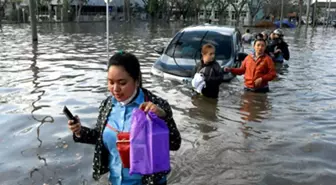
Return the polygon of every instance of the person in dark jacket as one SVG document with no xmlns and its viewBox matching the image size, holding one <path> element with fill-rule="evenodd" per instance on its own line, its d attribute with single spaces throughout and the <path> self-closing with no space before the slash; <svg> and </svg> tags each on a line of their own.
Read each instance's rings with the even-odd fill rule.
<svg viewBox="0 0 336 185">
<path fill-rule="evenodd" d="M 270 55 L 275 63 L 283 63 L 285 59 L 286 60 L 289 60 L 290 58 L 290 52 L 289 54 L 288 44 L 284 41 L 283 36 L 284 36 L 282 30 L 278 29 L 277 29 L 273 31 L 272 38 L 270 42 L 267 47 L 266 52 L 269 56 Z"/>
<path fill-rule="evenodd" d="M 194 71 L 192 77 L 195 79 L 196 74 L 201 74 L 204 78 L 205 85 L 201 90 L 201 94 L 207 97 L 212 98 L 217 98 L 219 93 L 219 89 L 220 85 L 223 81 L 224 71 L 219 64 L 215 59 L 215 48 L 213 45 L 209 44 L 205 44 L 202 48 L 202 57 L 201 62 L 200 62 L 195 66 Z"/>
<path fill-rule="evenodd" d="M 80 121 L 77 122 L 69 121 L 68 126 L 73 133 L 73 140 L 77 142 L 95 145 L 95 150 L 93 164 L 93 178 L 98 181 L 104 173 L 110 172 L 109 181 L 114 185 L 163 185 L 167 184 L 167 175 L 170 171 L 165 171 L 149 175 L 129 175 L 129 168 L 124 168 L 116 144 L 118 132 L 130 132 L 131 124 L 131 117 L 133 109 L 140 108 L 146 112 L 150 111 L 156 114 L 166 122 L 169 129 L 169 147 L 171 151 L 175 151 L 179 149 L 181 144 L 181 137 L 173 118 L 171 107 L 167 101 L 153 94 L 149 91 L 142 87 L 140 65 L 138 60 L 133 54 L 121 52 L 112 56 L 109 61 L 108 68 L 108 88 L 111 93 L 101 104 L 99 110 L 99 114 L 95 128 L 92 129 L 81 125 Z"/>
</svg>

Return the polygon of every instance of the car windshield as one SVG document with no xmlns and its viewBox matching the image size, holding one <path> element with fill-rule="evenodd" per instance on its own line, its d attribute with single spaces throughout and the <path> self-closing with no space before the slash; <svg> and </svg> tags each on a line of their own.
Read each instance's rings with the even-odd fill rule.
<svg viewBox="0 0 336 185">
<path fill-rule="evenodd" d="M 178 33 L 167 48 L 166 53 L 169 56 L 177 58 L 195 59 L 199 59 L 201 56 L 201 47 L 205 44 L 210 43 L 216 47 L 216 60 L 227 60 L 231 58 L 232 48 L 232 43 L 231 36 L 227 36 L 216 32 L 206 31 L 193 31 L 191 32 L 186 32 Z"/>
</svg>

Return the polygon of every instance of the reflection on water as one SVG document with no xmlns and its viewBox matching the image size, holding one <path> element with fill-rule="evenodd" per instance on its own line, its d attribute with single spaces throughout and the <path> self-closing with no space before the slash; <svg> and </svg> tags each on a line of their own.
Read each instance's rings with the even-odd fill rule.
<svg viewBox="0 0 336 185">
<path fill-rule="evenodd" d="M 147 23 L 123 24 L 119 22 L 112 22 L 111 26 L 110 47 L 113 52 L 121 49 L 132 52 L 140 59 L 145 87 L 168 100 L 173 109 L 174 117 L 183 137 L 182 148 L 177 152 L 172 153 L 173 170 L 169 178 L 170 184 L 211 184 L 260 185 L 279 185 L 288 184 L 297 185 L 334 184 L 336 174 L 335 155 L 336 151 L 335 142 L 336 96 L 335 75 L 336 63 L 334 57 L 336 42 L 336 35 L 333 29 L 323 30 L 319 28 L 315 30 L 286 30 L 286 41 L 290 44 L 291 56 L 289 67 L 281 69 L 276 80 L 270 83 L 271 92 L 267 94 L 258 94 L 242 91 L 243 77 L 239 76 L 230 83 L 222 84 L 218 101 L 208 99 L 201 96 L 193 97 L 189 87 L 150 75 L 150 67 L 159 55 L 153 52 L 154 47 L 166 45 L 174 34 L 185 25 L 176 23 L 167 24 Z M 68 130 L 65 117 L 61 112 L 65 104 L 73 113 L 79 115 L 84 125 L 93 127 L 97 116 L 99 103 L 107 96 L 106 82 L 105 23 L 85 23 L 83 24 L 39 24 L 39 45 L 31 45 L 28 25 L 4 25 L 0 37 L 0 112 L 1 116 L 0 145 L 0 173 L 1 185 L 62 184 L 106 184 L 106 177 L 99 182 L 94 182 L 91 177 L 92 169 L 93 145 L 74 144 L 71 134 Z"/>
<path fill-rule="evenodd" d="M 242 114 L 242 115 L 241 119 L 246 121 L 248 122 L 249 121 L 262 122 L 262 120 L 266 118 L 265 115 L 266 114 L 270 111 L 271 106 L 269 100 L 268 102 L 267 94 L 262 93 L 244 92 L 243 93 L 241 97 L 241 106 L 240 110 Z"/>
<path fill-rule="evenodd" d="M 188 116 L 194 119 L 194 123 L 199 127 L 197 129 L 200 131 L 203 136 L 203 140 L 208 140 L 211 138 L 211 134 L 217 130 L 217 126 L 216 125 L 218 120 L 217 115 L 217 105 L 218 101 L 215 99 L 205 98 L 207 97 L 197 95 L 197 96 L 192 97 L 191 101 L 192 103 L 195 107 L 193 108 L 189 108 L 188 111 Z"/>
</svg>

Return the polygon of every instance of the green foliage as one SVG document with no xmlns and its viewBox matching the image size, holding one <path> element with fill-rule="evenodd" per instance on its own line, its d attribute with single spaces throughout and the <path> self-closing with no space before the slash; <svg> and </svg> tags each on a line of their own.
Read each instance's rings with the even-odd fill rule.
<svg viewBox="0 0 336 185">
<path fill-rule="evenodd" d="M 158 5 L 158 0 L 149 0 L 148 5 L 148 13 L 150 13 L 152 15 L 157 13 L 158 8 L 159 4 Z"/>
</svg>

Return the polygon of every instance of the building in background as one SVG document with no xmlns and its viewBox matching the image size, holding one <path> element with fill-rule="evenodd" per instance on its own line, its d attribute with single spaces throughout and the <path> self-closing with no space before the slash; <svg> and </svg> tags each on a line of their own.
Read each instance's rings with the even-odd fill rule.
<svg viewBox="0 0 336 185">
<path fill-rule="evenodd" d="M 199 14 L 199 19 L 202 20 L 206 20 L 210 19 L 213 21 L 218 21 L 223 20 L 235 22 L 237 19 L 236 20 L 236 15 L 234 7 L 230 4 L 224 10 L 220 8 L 217 4 L 213 4 L 209 3 L 201 8 L 201 10 Z M 240 22 L 244 24 L 249 24 L 249 22 L 251 22 L 252 17 L 248 4 L 245 4 L 239 16 L 240 18 Z M 255 21 L 261 20 L 264 16 L 263 10 L 264 9 L 260 8 L 254 17 Z M 239 4 L 241 0 L 235 0 L 235 3 L 239 10 Z M 224 5 L 225 4 L 226 0 L 222 0 Z"/>
</svg>

